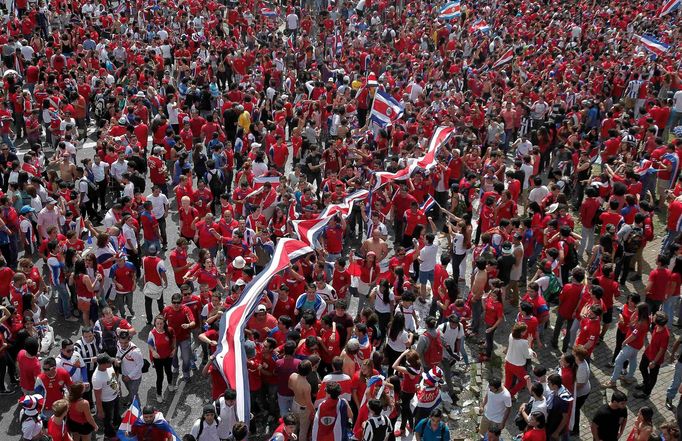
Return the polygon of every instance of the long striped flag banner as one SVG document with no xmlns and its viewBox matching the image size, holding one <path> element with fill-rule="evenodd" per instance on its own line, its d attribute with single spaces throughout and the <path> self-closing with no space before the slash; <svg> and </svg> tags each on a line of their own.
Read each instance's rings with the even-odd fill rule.
<svg viewBox="0 0 682 441">
<path fill-rule="evenodd" d="M 237 392 L 236 405 L 237 419 L 248 424 L 250 417 L 250 396 L 246 363 L 247 359 L 244 348 L 244 331 L 247 323 L 263 296 L 265 291 L 273 276 L 287 268 L 291 262 L 314 251 L 308 244 L 299 240 L 283 238 L 277 244 L 273 257 L 264 270 L 259 273 L 252 281 L 247 284 L 239 299 L 222 315 L 219 330 L 219 341 L 214 362 L 228 385 Z"/>
<path fill-rule="evenodd" d="M 640 42 L 640 45 L 650 52 L 659 57 L 669 51 L 670 46 L 658 40 L 653 36 L 648 34 L 640 35 L 636 35 Z"/>
<path fill-rule="evenodd" d="M 508 50 L 504 52 L 502 56 L 492 65 L 491 69 L 496 69 L 512 61 L 513 57 L 514 57 L 514 53 L 513 49 L 508 49 Z"/>
<path fill-rule="evenodd" d="M 658 15 L 660 17 L 662 17 L 671 13 L 679 9 L 681 5 L 682 1 L 682 0 L 665 0 Z"/>
<path fill-rule="evenodd" d="M 461 16 L 461 3 L 458 1 L 452 1 L 447 3 L 440 8 L 438 12 L 438 18 L 444 20 L 449 20 Z"/>
</svg>

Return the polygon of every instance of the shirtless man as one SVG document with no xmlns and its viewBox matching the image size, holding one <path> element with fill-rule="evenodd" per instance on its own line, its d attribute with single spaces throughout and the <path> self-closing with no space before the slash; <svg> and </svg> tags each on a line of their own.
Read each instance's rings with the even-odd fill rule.
<svg viewBox="0 0 682 441">
<path fill-rule="evenodd" d="M 476 262 L 476 267 L 474 271 L 473 280 L 471 290 L 471 303 L 472 313 L 471 332 L 476 335 L 479 335 L 480 331 L 480 325 L 483 312 L 482 299 L 488 280 L 487 269 L 487 263 L 485 259 L 479 258 Z"/>
<path fill-rule="evenodd" d="M 372 229 L 371 237 L 367 239 L 363 242 L 360 250 L 362 255 L 366 255 L 368 252 L 373 251 L 376 255 L 379 262 L 383 261 L 388 255 L 388 246 L 386 242 L 382 239 L 380 231 L 378 228 Z"/>
<path fill-rule="evenodd" d="M 352 378 L 355 373 L 359 368 L 356 357 L 360 349 L 359 342 L 355 339 L 350 339 L 346 344 L 345 348 L 340 357 L 343 359 L 343 373 L 347 375 Z"/>
<path fill-rule="evenodd" d="M 312 363 L 308 360 L 304 360 L 299 365 L 296 372 L 291 374 L 288 381 L 288 386 L 294 393 L 294 400 L 292 404 L 292 414 L 296 415 L 299 422 L 298 441 L 307 441 L 311 420 L 314 415 L 314 408 L 311 397 L 311 386 L 306 377 L 312 372 Z"/>
</svg>

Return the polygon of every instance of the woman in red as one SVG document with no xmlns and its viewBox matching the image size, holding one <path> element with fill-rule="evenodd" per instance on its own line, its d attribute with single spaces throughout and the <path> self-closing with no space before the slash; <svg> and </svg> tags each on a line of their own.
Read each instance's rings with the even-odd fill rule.
<svg viewBox="0 0 682 441">
<path fill-rule="evenodd" d="M 199 285 L 206 284 L 210 291 L 214 291 L 217 287 L 224 291 L 224 286 L 220 278 L 221 277 L 210 255 L 207 255 L 201 262 L 201 263 L 187 273 L 185 277 L 186 281 L 190 279 L 194 281 Z"/>
<path fill-rule="evenodd" d="M 417 351 L 407 348 L 392 365 L 392 369 L 396 371 L 401 377 L 400 388 L 401 418 L 402 422 L 400 431 L 396 433 L 396 437 L 404 435 L 406 427 L 414 428 L 414 419 L 410 404 L 417 391 L 417 385 L 421 382 L 422 370 L 421 362 Z M 406 366 L 402 365 L 403 359 L 406 359 Z"/>
<path fill-rule="evenodd" d="M 90 308 L 92 300 L 95 296 L 96 289 L 95 284 L 102 281 L 102 275 L 97 273 L 94 280 L 88 275 L 85 260 L 80 259 L 75 262 L 74 271 L 72 274 L 72 281 L 75 287 L 78 303 L 78 308 L 82 316 L 84 326 L 91 326 L 90 315 Z"/>
<path fill-rule="evenodd" d="M 573 395 L 575 387 L 575 381 L 577 369 L 577 364 L 574 356 L 570 353 L 566 353 L 561 356 L 560 361 L 560 374 L 562 379 L 562 383 Z"/>
<path fill-rule="evenodd" d="M 546 441 L 547 437 L 546 436 L 545 423 L 546 419 L 543 413 L 539 411 L 535 411 L 528 415 L 525 410 L 525 404 L 523 404 L 520 409 L 521 414 L 528 424 L 526 429 L 521 438 L 521 441 Z"/>
<path fill-rule="evenodd" d="M 485 301 L 485 318 L 486 326 L 485 337 L 486 345 L 485 354 L 482 358 L 482 361 L 489 360 L 492 354 L 494 343 L 494 336 L 496 328 L 501 324 L 504 319 L 504 311 L 502 301 L 502 292 L 500 288 L 495 288 L 490 293 Z"/>
<path fill-rule="evenodd" d="M 157 401 L 162 403 L 163 399 L 162 393 L 163 381 L 163 376 L 165 372 L 170 391 L 175 391 L 175 386 L 173 385 L 172 362 L 173 356 L 176 350 L 176 342 L 173 330 L 168 327 L 165 317 L 159 314 L 154 320 L 154 327 L 149 334 L 147 341 L 150 352 L 150 357 L 156 372 L 156 387 Z"/>
<path fill-rule="evenodd" d="M 376 260 L 376 253 L 371 251 L 367 253 L 365 258 L 359 262 L 359 279 L 357 289 L 360 295 L 359 298 L 358 312 L 361 312 L 367 302 L 368 295 L 371 287 L 375 285 L 380 273 L 380 269 L 377 261 Z"/>
<path fill-rule="evenodd" d="M 49 419 L 48 424 L 47 433 L 53 441 L 73 441 L 73 438 L 67 426 L 65 419 L 66 415 L 69 410 L 69 402 L 65 399 L 55 401 L 52 406 L 53 415 Z"/>
<path fill-rule="evenodd" d="M 69 404 L 67 418 L 67 426 L 73 437 L 74 441 L 89 441 L 93 432 L 97 433 L 98 427 L 95 421 L 90 410 L 90 403 L 82 397 L 85 387 L 83 383 L 79 382 L 69 386 L 68 400 Z"/>
<path fill-rule="evenodd" d="M 367 359 L 362 361 L 360 369 L 356 371 L 352 379 L 351 387 L 352 389 L 352 398 L 357 410 L 359 409 L 367 387 L 367 382 L 372 376 L 380 374 L 373 366 L 373 363 L 371 359 Z"/>
<path fill-rule="evenodd" d="M 276 207 L 273 216 L 268 225 L 271 232 L 273 241 L 283 237 L 289 233 L 288 222 L 287 217 L 284 212 L 280 207 Z"/>
<path fill-rule="evenodd" d="M 650 407 L 646 406 L 639 409 L 635 423 L 626 441 L 648 441 L 654 429 L 652 420 L 654 413 Z"/>
</svg>

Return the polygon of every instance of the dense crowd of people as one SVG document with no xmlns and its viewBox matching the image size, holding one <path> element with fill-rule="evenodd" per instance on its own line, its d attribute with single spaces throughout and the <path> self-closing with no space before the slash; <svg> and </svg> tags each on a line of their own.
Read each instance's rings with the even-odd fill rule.
<svg viewBox="0 0 682 441">
<path fill-rule="evenodd" d="M 640 407 L 630 433 L 625 435 L 628 396 L 616 387 L 641 381 L 634 396 L 643 399 L 666 387 L 666 407 L 674 411 L 682 380 L 681 340 L 672 331 L 682 321 L 682 183 L 678 182 L 682 145 L 682 86 L 680 4 L 673 1 L 477 1 L 454 3 L 320 0 L 288 3 L 142 0 L 128 2 L 15 0 L 3 2 L 2 81 L 0 108 L 0 313 L 0 395 L 19 395 L 21 437 L 25 440 L 87 441 L 101 432 L 106 440 L 135 436 L 140 441 L 172 440 L 159 406 L 171 401 L 179 385 L 200 374 L 211 378 L 201 415 L 183 440 L 224 441 L 264 435 L 275 441 L 383 441 L 413 436 L 420 441 L 451 439 L 444 401 L 458 402 L 456 381 L 473 362 L 485 363 L 502 353 L 503 367 L 489 382 L 481 406 L 480 437 L 495 441 L 510 427 L 525 441 L 565 440 L 580 436 L 580 417 L 589 418 L 593 440 L 678 440 L 682 417 L 657 427 L 652 407 Z M 299 236 L 296 221 L 317 219 L 326 208 L 366 189 L 369 193 L 330 219 L 311 243 L 313 251 L 273 277 L 245 329 L 248 390 L 228 386 L 216 359 L 221 318 L 269 263 L 279 239 Z M 604 407 L 586 416 L 581 409 L 595 385 L 591 375 L 592 354 L 608 334 L 615 334 L 611 378 L 599 387 L 615 388 Z M 455 127 L 427 167 L 415 166 L 439 126 Z M 125 408 L 136 398 L 142 401 L 138 418 L 124 434 L 118 431 Z M 250 395 L 250 421 L 238 421 L 235 405 L 240 393 Z M 659 369 L 668 360 L 676 364 L 672 385 L 657 384 Z M 533 350 L 549 346 L 561 363 L 554 369 Z M 155 378 L 155 392 L 148 401 L 138 395 L 143 378 Z M 410 168 L 407 176 L 382 182 L 376 172 L 394 173 Z M 401 109 L 399 115 L 375 105 L 378 96 Z M 81 326 L 77 336 L 64 336 L 65 321 Z M 507 320 L 513 323 L 508 339 L 497 334 Z M 134 310 L 138 297 L 144 296 L 144 313 Z"/>
</svg>

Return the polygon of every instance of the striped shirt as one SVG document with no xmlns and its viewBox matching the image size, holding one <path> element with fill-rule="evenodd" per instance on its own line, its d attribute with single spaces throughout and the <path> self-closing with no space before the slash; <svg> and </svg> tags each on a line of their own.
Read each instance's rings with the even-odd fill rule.
<svg viewBox="0 0 682 441">
<path fill-rule="evenodd" d="M 100 353 L 99 349 L 100 345 L 96 336 L 89 344 L 82 338 L 74 343 L 74 348 L 75 352 L 79 354 L 84 360 L 89 372 L 95 371 L 96 363 L 96 356 Z"/>
<path fill-rule="evenodd" d="M 631 80 L 628 84 L 628 85 L 625 92 L 624 93 L 624 97 L 633 99 L 637 99 L 640 87 L 643 82 L 642 80 Z"/>
</svg>

